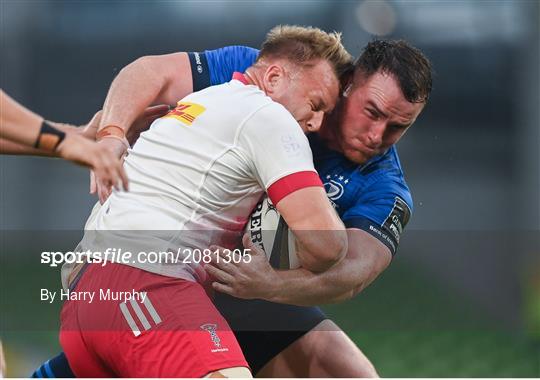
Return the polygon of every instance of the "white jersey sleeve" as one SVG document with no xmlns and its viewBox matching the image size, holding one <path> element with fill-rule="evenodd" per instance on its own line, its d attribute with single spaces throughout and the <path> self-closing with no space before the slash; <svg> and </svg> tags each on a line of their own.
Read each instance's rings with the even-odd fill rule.
<svg viewBox="0 0 540 380">
<path fill-rule="evenodd" d="M 259 183 L 268 193 L 275 205 L 287 194 L 305 187 L 323 186 L 314 167 L 312 154 L 308 140 L 301 128 L 288 111 L 281 105 L 277 103 L 270 103 L 251 115 L 239 132 L 238 143 L 254 166 L 253 171 Z"/>
</svg>

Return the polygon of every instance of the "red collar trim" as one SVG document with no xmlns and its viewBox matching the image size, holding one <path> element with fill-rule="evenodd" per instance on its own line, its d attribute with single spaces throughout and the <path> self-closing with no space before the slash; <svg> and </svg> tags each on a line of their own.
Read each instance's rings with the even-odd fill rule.
<svg viewBox="0 0 540 380">
<path fill-rule="evenodd" d="M 249 85 L 249 83 L 246 77 L 243 73 L 238 72 L 234 72 L 232 78 L 232 79 L 237 80 L 241 82 L 245 85 Z"/>
</svg>

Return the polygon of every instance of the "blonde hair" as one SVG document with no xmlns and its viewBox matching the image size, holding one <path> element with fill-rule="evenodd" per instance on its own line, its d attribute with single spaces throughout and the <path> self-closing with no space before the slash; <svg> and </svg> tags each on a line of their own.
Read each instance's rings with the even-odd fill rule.
<svg viewBox="0 0 540 380">
<path fill-rule="evenodd" d="M 270 30 L 265 39 L 261 47 L 257 62 L 267 59 L 278 58 L 284 58 L 300 66 L 311 66 L 316 60 L 326 60 L 332 67 L 338 79 L 347 73 L 351 72 L 353 63 L 353 59 L 341 43 L 341 33 L 336 32 L 328 33 L 318 28 L 286 25 L 278 25 Z"/>
</svg>

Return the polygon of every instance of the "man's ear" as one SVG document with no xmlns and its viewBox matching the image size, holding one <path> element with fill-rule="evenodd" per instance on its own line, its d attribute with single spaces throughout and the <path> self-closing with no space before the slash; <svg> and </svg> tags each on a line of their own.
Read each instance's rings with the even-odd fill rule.
<svg viewBox="0 0 540 380">
<path fill-rule="evenodd" d="M 267 67 L 263 77 L 263 81 L 264 89 L 267 95 L 275 94 L 285 82 L 285 72 L 284 68 L 280 65 L 276 64 L 272 64 Z"/>
<path fill-rule="evenodd" d="M 352 88 L 352 83 L 349 83 L 345 88 L 343 92 L 343 97 L 348 97 L 348 95 L 349 95 Z"/>
<path fill-rule="evenodd" d="M 343 88 L 342 95 L 343 97 L 347 97 L 350 93 L 353 86 L 353 84 L 354 76 L 350 73 L 345 75 L 344 75 L 341 80 L 341 87 Z"/>
</svg>

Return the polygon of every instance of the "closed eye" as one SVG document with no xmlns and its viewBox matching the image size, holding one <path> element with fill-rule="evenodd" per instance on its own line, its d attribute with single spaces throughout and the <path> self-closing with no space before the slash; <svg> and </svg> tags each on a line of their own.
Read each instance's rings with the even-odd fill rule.
<svg viewBox="0 0 540 380">
<path fill-rule="evenodd" d="M 408 128 L 409 125 L 397 124 L 391 124 L 390 123 L 389 128 L 391 128 L 395 130 L 402 130 Z"/>
<path fill-rule="evenodd" d="M 366 108 L 366 110 L 368 114 L 368 116 L 375 120 L 377 120 L 379 118 L 379 114 L 374 110 L 369 108 Z"/>
</svg>

